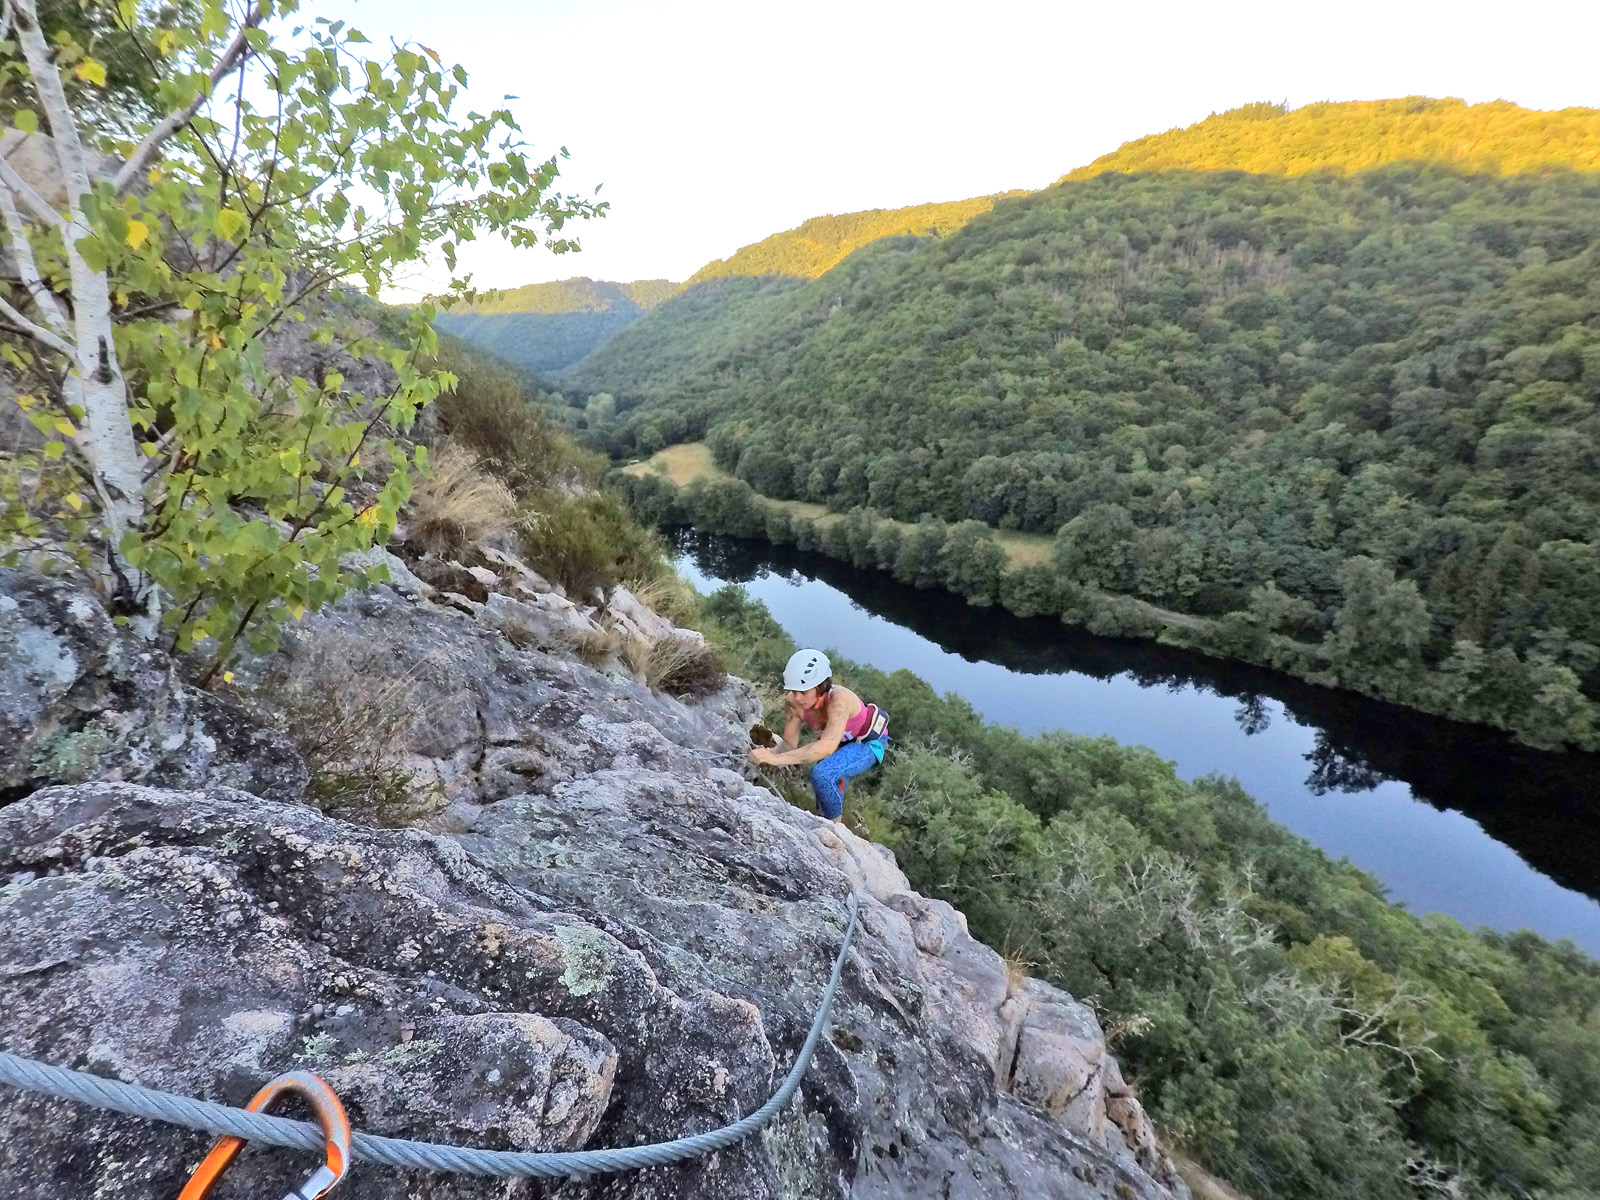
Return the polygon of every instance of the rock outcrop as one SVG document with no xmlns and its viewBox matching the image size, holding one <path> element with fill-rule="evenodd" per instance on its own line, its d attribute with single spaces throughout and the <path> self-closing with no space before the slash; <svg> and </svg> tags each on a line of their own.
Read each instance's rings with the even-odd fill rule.
<svg viewBox="0 0 1600 1200">
<path fill-rule="evenodd" d="M 516 1184 L 357 1165 L 342 1194 L 381 1199 L 512 1196 L 655 1198 L 1173 1198 L 1187 1195 L 1119 1074 L 1092 1013 L 1056 987 L 1010 973 L 1001 957 L 969 936 L 959 911 L 913 892 L 887 852 L 752 785 L 736 769 L 757 704 L 740 682 L 693 704 L 654 692 L 621 670 L 599 671 L 554 645 L 515 644 L 486 598 L 458 611 L 383 586 L 300 623 L 280 652 L 239 672 L 255 688 L 321 688 L 354 669 L 374 692 L 403 679 L 417 718 L 396 736 L 396 757 L 444 800 L 430 830 L 376 828 L 334 819 L 288 796 L 246 790 L 230 759 L 160 786 L 91 780 L 35 790 L 0 813 L 0 1048 L 238 1105 L 267 1077 L 294 1064 L 313 1065 L 345 1098 L 359 1128 L 431 1140 L 530 1149 L 637 1144 L 719 1127 L 763 1103 L 802 1042 L 842 935 L 850 893 L 861 896 L 861 920 L 830 1026 L 794 1104 L 763 1136 L 683 1166 L 581 1181 Z M 203 1136 L 31 1096 L 0 1105 L 0 1184 L 39 1200 L 173 1195 L 207 1143 Z M 216 1195 L 280 1194 L 304 1174 L 304 1159 L 277 1151 L 243 1156 Z M 87 655 L 50 687 L 92 695 Z M 37 653 L 23 683 L 38 689 L 50 656 Z"/>
<path fill-rule="evenodd" d="M 182 681 L 167 656 L 115 625 L 91 594 L 62 581 L 23 571 L 0 569 L 0 803 L 51 783 L 112 779 L 188 788 L 206 782 L 235 786 L 270 799 L 299 800 L 308 782 L 307 768 L 289 739 L 252 719 L 239 707 Z"/>
</svg>

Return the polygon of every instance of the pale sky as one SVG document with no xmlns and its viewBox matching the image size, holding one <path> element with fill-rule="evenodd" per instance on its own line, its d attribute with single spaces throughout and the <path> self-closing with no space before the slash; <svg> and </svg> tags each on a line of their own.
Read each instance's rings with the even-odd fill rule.
<svg viewBox="0 0 1600 1200">
<path fill-rule="evenodd" d="M 1419 94 L 1480 101 L 1504 98 L 1532 108 L 1600 107 L 1600 3 L 1565 0 L 1346 0 L 1312 5 L 1281 0 L 919 3 L 896 0 L 810 0 L 807 4 L 721 0 L 307 0 L 303 15 L 344 16 L 371 38 L 419 41 L 469 69 L 474 106 L 496 107 L 506 93 L 530 143 L 545 153 L 566 145 L 565 188 L 587 193 L 602 182 L 610 216 L 578 226 L 583 252 L 562 256 L 480 241 L 462 255 L 478 286 L 499 287 L 585 275 L 596 279 L 685 278 L 705 263 L 813 216 L 1038 188 L 1130 139 L 1182 125 L 1248 102 L 1374 99 Z"/>
</svg>

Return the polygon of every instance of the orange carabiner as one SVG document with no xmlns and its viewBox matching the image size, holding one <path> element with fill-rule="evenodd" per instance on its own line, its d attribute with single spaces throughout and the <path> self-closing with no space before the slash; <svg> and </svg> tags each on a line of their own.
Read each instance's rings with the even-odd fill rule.
<svg viewBox="0 0 1600 1200">
<path fill-rule="evenodd" d="M 311 1107 L 324 1134 L 326 1145 L 325 1164 L 319 1168 L 297 1189 L 289 1193 L 283 1200 L 317 1200 L 331 1190 L 343 1177 L 351 1158 L 351 1128 L 342 1103 L 326 1082 L 310 1071 L 296 1070 L 278 1076 L 256 1093 L 246 1107 L 251 1111 L 265 1111 L 290 1091 L 300 1095 Z M 177 1200 L 204 1200 L 217 1179 L 245 1145 L 245 1139 L 229 1135 L 221 1138 L 197 1168 Z"/>
</svg>

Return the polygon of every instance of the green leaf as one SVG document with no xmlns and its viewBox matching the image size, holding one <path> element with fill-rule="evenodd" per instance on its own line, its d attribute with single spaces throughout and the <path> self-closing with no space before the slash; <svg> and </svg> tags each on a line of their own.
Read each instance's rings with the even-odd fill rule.
<svg viewBox="0 0 1600 1200">
<path fill-rule="evenodd" d="M 231 208 L 222 208 L 218 212 L 213 225 L 214 230 L 220 237 L 235 243 L 241 241 L 250 224 L 248 217 L 243 213 Z"/>
<path fill-rule="evenodd" d="M 96 272 L 103 272 L 109 262 L 98 236 L 91 234 L 75 241 L 73 245 L 90 270 Z"/>
<path fill-rule="evenodd" d="M 38 131 L 38 117 L 31 109 L 20 108 L 13 115 L 12 124 L 23 133 L 32 134 Z"/>
</svg>

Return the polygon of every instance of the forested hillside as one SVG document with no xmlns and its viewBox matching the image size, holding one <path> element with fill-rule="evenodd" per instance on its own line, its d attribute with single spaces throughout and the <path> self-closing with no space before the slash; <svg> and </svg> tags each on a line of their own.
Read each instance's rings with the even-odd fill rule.
<svg viewBox="0 0 1600 1200">
<path fill-rule="evenodd" d="M 436 326 L 525 369 L 537 372 L 554 372 L 574 363 L 673 293 L 679 285 L 669 280 L 645 280 L 620 283 L 577 278 L 487 293 L 438 315 Z"/>
<path fill-rule="evenodd" d="M 1447 163 L 1464 170 L 1493 174 L 1515 173 L 1560 164 L 1583 170 L 1600 169 L 1600 111 L 1581 108 L 1552 112 L 1529 110 L 1505 101 L 1469 105 L 1458 99 L 1408 98 L 1382 101 L 1310 104 L 1294 110 L 1262 103 L 1215 115 L 1187 128 L 1137 139 L 1065 176 L 1065 180 L 1084 180 L 1108 171 L 1133 172 L 1180 169 L 1231 170 L 1295 175 L 1318 170 L 1352 171 L 1400 161 Z"/>
<path fill-rule="evenodd" d="M 993 207 L 997 197 L 980 197 L 968 200 L 818 217 L 705 265 L 684 286 L 663 279 L 616 283 L 581 278 L 503 290 L 440 314 L 437 326 L 530 371 L 548 373 L 563 370 L 580 360 L 682 288 L 725 278 L 773 276 L 810 279 L 825 273 L 858 248 L 883 238 L 901 236 L 927 237 L 947 235 Z M 658 344 L 675 341 L 675 317 L 647 335 L 647 340 Z"/>
<path fill-rule="evenodd" d="M 649 309 L 670 297 L 682 285 L 666 279 L 639 280 L 627 282 L 597 281 L 582 276 L 566 280 L 532 284 L 482 293 L 471 301 L 454 305 L 447 311 L 453 315 L 465 313 L 488 314 L 530 313 L 535 314 L 554 314 Z"/>
<path fill-rule="evenodd" d="M 785 275 L 802 278 L 817 278 L 857 249 L 881 238 L 912 235 L 917 237 L 946 236 L 992 208 L 999 197 L 987 196 L 964 200 L 812 218 L 794 229 L 779 233 L 737 251 L 726 260 L 717 259 L 697 271 L 685 286 L 727 276 Z"/>
<path fill-rule="evenodd" d="M 916 521 L 923 515 L 1057 535 L 1052 578 L 1034 582 L 1034 602 L 1066 613 L 1084 588 L 1134 595 L 1183 614 L 1228 619 L 1241 634 L 1234 652 L 1445 713 L 1514 728 L 1534 740 L 1594 745 L 1600 688 L 1600 260 L 1600 177 L 1564 165 L 1586 161 L 1583 139 L 1554 140 L 1600 114 L 1533 114 L 1493 105 L 1485 128 L 1512 125 L 1525 146 L 1542 120 L 1549 166 L 1499 176 L 1430 163 L 1296 175 L 1190 170 L 1094 176 L 1002 203 L 942 241 L 880 240 L 808 285 L 676 297 L 581 366 L 574 382 L 618 396 L 619 420 L 590 436 L 618 457 L 650 452 L 671 441 L 706 439 L 720 464 L 763 493 Z M 1366 140 L 1411 153 L 1386 106 L 1323 106 L 1316 128 L 1366 120 Z M 1218 120 L 1217 129 L 1284 125 L 1279 162 L 1309 116 L 1267 117 L 1253 110 Z M 1447 105 L 1430 122 L 1480 111 Z"/>
</svg>

